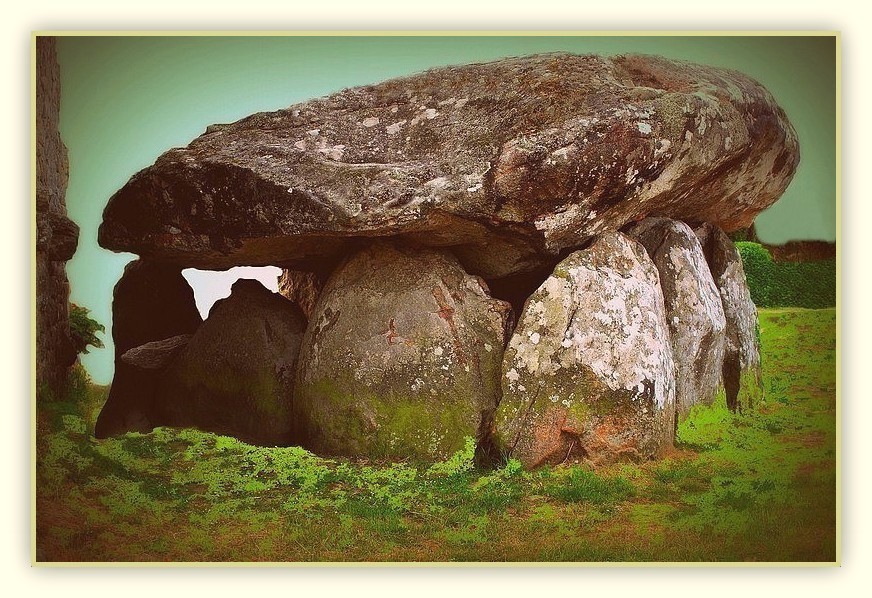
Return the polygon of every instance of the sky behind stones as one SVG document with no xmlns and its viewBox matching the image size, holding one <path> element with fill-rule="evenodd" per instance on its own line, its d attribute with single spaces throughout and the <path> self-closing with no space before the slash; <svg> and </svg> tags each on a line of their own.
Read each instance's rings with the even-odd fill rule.
<svg viewBox="0 0 872 598">
<path fill-rule="evenodd" d="M 111 308 L 112 290 L 131 254 L 114 254 L 97 246 L 97 231 L 107 199 L 136 172 L 148 166 L 168 148 L 186 145 L 210 124 L 231 122 L 255 112 L 278 109 L 348 87 L 368 84 L 438 66 L 474 62 L 549 51 L 610 54 L 640 52 L 737 69 L 755 78 L 771 91 L 795 127 L 800 139 L 801 161 L 796 176 L 782 199 L 757 218 L 758 235 L 767 243 L 781 243 L 795 239 L 834 239 L 836 234 L 835 155 L 836 94 L 834 37 L 311 37 L 63 37 L 58 40 L 58 57 L 61 68 L 61 135 L 69 150 L 70 177 L 66 200 L 70 217 L 81 227 L 78 251 L 67 267 L 71 285 L 71 301 L 90 309 L 94 318 L 106 325 L 105 349 L 93 349 L 81 359 L 97 383 L 107 384 L 112 376 Z M 199 310 L 227 293 L 235 275 L 208 276 L 188 271 L 185 276 L 196 290 Z M 259 275 L 268 284 L 273 272 Z"/>
</svg>

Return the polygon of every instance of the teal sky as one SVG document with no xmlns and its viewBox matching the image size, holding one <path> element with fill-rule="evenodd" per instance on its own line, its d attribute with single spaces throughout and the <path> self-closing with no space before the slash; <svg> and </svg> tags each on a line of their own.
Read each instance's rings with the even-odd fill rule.
<svg viewBox="0 0 872 598">
<path fill-rule="evenodd" d="M 802 157 L 796 176 L 781 200 L 757 218 L 758 233 L 765 242 L 780 243 L 795 239 L 836 239 L 835 157 L 835 39 L 831 37 L 286 37 L 63 37 L 57 42 L 61 73 L 61 134 L 69 150 L 70 177 L 66 200 L 70 216 L 81 227 L 79 249 L 68 265 L 72 301 L 91 309 L 93 317 L 106 325 L 105 349 L 92 349 L 82 360 L 96 382 L 106 384 L 112 377 L 111 308 L 112 290 L 131 254 L 115 254 L 99 248 L 95 239 L 106 200 L 136 172 L 148 166 L 168 148 L 186 145 L 210 124 L 235 121 L 254 112 L 273 110 L 352 86 L 372 83 L 436 66 L 474 62 L 548 51 L 610 54 L 642 52 L 732 68 L 746 73 L 766 85 L 782 106 L 799 134 Z M 233 276 L 211 281 L 193 275 L 200 309 L 205 298 L 225 295 Z"/>
</svg>

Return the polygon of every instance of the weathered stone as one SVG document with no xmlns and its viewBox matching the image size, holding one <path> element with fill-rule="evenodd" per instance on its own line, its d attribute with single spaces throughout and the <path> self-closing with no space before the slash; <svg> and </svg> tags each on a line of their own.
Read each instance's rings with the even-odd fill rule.
<svg viewBox="0 0 872 598">
<path fill-rule="evenodd" d="M 127 265 L 113 292 L 113 319 L 112 332 L 116 355 L 120 357 L 124 352 L 152 341 L 165 339 L 173 336 L 195 332 L 202 320 L 196 307 L 193 291 L 177 267 L 141 260 L 137 260 Z"/>
<path fill-rule="evenodd" d="M 54 37 L 38 36 L 36 42 L 36 256 L 35 262 L 36 296 L 36 373 L 37 395 L 41 398 L 51 395 L 58 399 L 64 391 L 68 372 L 78 356 L 70 335 L 69 310 L 69 286 L 64 263 L 71 258 L 76 249 L 79 227 L 67 218 L 65 198 L 68 176 L 67 150 L 59 135 L 60 79 Z"/>
<path fill-rule="evenodd" d="M 683 419 L 695 403 L 712 404 L 721 386 L 725 339 L 725 317 L 720 295 L 714 281 L 699 241 L 693 230 L 684 223 L 664 218 L 648 218 L 632 227 L 628 233 L 643 245 L 657 268 L 664 297 L 676 375 L 676 421 Z"/>
<path fill-rule="evenodd" d="M 345 261 L 329 279 L 316 304 L 303 344 L 295 396 L 303 437 L 309 448 L 319 453 L 380 458 L 412 458 L 428 460 L 447 457 L 464 446 L 464 437 L 477 437 L 483 450 L 489 449 L 493 413 L 499 398 L 499 374 L 510 306 L 490 297 L 484 281 L 465 272 L 451 253 L 430 250 L 416 250 L 379 243 L 362 250 Z"/>
<path fill-rule="evenodd" d="M 185 334 L 158 341 L 153 341 L 127 351 L 120 357 L 123 363 L 143 369 L 150 370 L 159 370 L 165 368 L 176 354 L 186 346 L 192 335 Z"/>
<path fill-rule="evenodd" d="M 297 267 L 310 260 L 346 253 L 351 238 L 388 236 L 430 247 L 452 247 L 468 270 L 492 279 L 530 270 L 552 261 L 563 249 L 578 247 L 594 236 L 651 213 L 694 222 L 713 221 L 728 230 L 744 227 L 779 197 L 793 176 L 799 157 L 796 133 L 768 91 L 743 73 L 651 56 L 632 55 L 613 57 L 548 54 L 436 69 L 402 79 L 351 89 L 274 112 L 256 114 L 232 124 L 212 126 L 185 148 L 171 149 L 111 197 L 98 238 L 103 247 L 168 260 L 186 267 L 221 269 L 240 264 Z"/>
<path fill-rule="evenodd" d="M 125 363 L 121 356 L 131 349 L 156 341 L 183 334 L 193 333 L 202 321 L 195 304 L 193 291 L 182 276 L 178 267 L 139 260 L 128 264 L 113 293 L 113 316 L 112 333 L 115 346 L 115 372 L 109 396 L 96 422 L 95 435 L 101 438 L 130 431 L 147 432 L 153 428 L 153 402 L 155 386 L 160 375 L 154 371 L 145 370 Z"/>
<path fill-rule="evenodd" d="M 164 372 L 155 397 L 155 421 L 157 425 L 198 428 L 205 431 L 234 436 L 249 443 L 272 446 L 286 446 L 297 443 L 292 432 L 293 379 L 306 321 L 299 309 L 288 300 L 268 290 L 257 280 L 241 279 L 233 284 L 230 296 L 215 303 L 209 315 L 177 357 Z"/>
<path fill-rule="evenodd" d="M 278 292 L 298 306 L 306 317 L 310 317 L 316 301 L 325 281 L 317 274 L 313 272 L 283 269 L 278 278 Z"/>
<path fill-rule="evenodd" d="M 608 233 L 597 238 L 590 248 L 570 254 L 527 302 L 505 353 L 502 369 L 503 396 L 496 414 L 496 430 L 507 453 L 529 467 L 578 459 L 598 464 L 626 458 L 633 460 L 651 458 L 672 444 L 675 406 L 674 367 L 663 299 L 656 269 L 642 246 L 620 233 Z"/>
<path fill-rule="evenodd" d="M 43 251 L 46 258 L 51 261 L 67 261 L 72 258 L 77 248 L 78 241 L 79 227 L 62 213 L 38 212 L 36 216 L 37 228 L 36 247 L 38 254 Z"/>
<path fill-rule="evenodd" d="M 705 224 L 694 231 L 699 238 L 712 275 L 720 294 L 726 321 L 726 339 L 723 369 L 723 382 L 727 397 L 727 405 L 734 410 L 747 409 L 762 401 L 764 395 L 759 345 L 758 311 L 752 300 L 745 276 L 741 258 L 735 246 L 725 233 L 716 226 Z"/>
</svg>

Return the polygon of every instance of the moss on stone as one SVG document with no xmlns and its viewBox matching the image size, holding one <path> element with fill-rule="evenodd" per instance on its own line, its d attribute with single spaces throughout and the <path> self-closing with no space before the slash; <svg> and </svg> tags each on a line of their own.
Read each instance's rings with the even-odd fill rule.
<svg viewBox="0 0 872 598">
<path fill-rule="evenodd" d="M 346 455 L 366 455 L 372 458 L 428 460 L 445 458 L 463 448 L 466 436 L 476 436 L 480 418 L 471 401 L 460 401 L 450 396 L 401 396 L 395 393 L 381 395 L 362 390 L 359 385 L 347 385 L 341 381 L 324 380 L 311 384 L 308 403 L 299 407 L 308 414 L 303 420 L 304 434 L 311 449 L 317 452 Z M 354 389 L 351 393 L 341 390 L 349 387 Z"/>
<path fill-rule="evenodd" d="M 277 384 L 275 378 L 268 372 L 240 372 L 219 368 L 205 372 L 181 369 L 176 372 L 173 399 L 162 401 L 171 425 L 194 425 L 207 430 L 236 435 L 246 440 L 262 436 L 276 440 L 285 435 L 290 426 L 291 408 L 290 386 L 284 387 Z M 216 405 L 228 406 L 225 410 L 216 409 Z"/>
<path fill-rule="evenodd" d="M 508 306 L 488 296 L 486 288 L 465 272 L 452 254 L 377 242 L 350 257 L 329 279 L 311 317 L 314 324 L 308 329 L 301 349 L 309 358 L 300 361 L 295 388 L 298 418 L 314 452 L 376 458 L 402 458 L 429 459 L 445 457 L 462 448 L 464 436 L 479 437 L 483 414 L 489 420 L 499 398 L 499 379 Z"/>
<path fill-rule="evenodd" d="M 738 406 L 740 411 L 746 412 L 751 410 L 760 404 L 764 399 L 764 395 L 761 372 L 758 368 L 749 368 L 741 371 L 738 396 Z"/>
</svg>

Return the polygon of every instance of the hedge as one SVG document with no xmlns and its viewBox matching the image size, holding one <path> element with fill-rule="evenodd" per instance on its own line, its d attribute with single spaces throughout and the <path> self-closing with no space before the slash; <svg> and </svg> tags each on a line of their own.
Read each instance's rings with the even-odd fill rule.
<svg viewBox="0 0 872 598">
<path fill-rule="evenodd" d="M 817 308 L 834 307 L 836 303 L 836 263 L 834 259 L 810 262 L 774 262 L 768 250 L 760 244 L 751 242 L 737 242 L 736 246 L 741 256 L 752 299 L 758 307 L 794 307 Z"/>
</svg>

